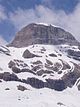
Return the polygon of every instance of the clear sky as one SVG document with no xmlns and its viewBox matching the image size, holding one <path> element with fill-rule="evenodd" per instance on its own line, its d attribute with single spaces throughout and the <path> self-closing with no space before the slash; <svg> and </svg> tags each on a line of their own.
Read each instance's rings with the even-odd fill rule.
<svg viewBox="0 0 80 107">
<path fill-rule="evenodd" d="M 8 41 L 12 40 L 12 39 L 17 31 L 21 29 L 23 27 L 30 23 L 35 22 L 42 22 L 51 24 L 51 23 L 62 27 L 68 30 L 75 35 L 76 35 L 77 38 L 80 38 L 79 36 L 80 20 L 79 22 L 80 16 L 80 0 L 0 0 L 0 34 L 1 38 L 3 38 Z M 73 27 L 74 26 L 76 27 Z"/>
</svg>

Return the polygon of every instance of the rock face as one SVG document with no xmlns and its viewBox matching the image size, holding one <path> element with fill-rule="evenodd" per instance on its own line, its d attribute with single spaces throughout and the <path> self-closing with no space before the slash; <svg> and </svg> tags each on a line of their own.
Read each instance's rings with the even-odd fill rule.
<svg viewBox="0 0 80 107">
<path fill-rule="evenodd" d="M 80 61 L 80 51 L 76 51 L 72 50 L 69 49 L 68 51 L 68 55 L 72 57 L 72 58 Z"/>
<path fill-rule="evenodd" d="M 13 41 L 7 46 L 12 46 L 20 48 L 21 47 L 25 47 L 29 45 L 36 44 L 50 44 L 57 45 L 66 43 L 68 44 L 72 44 L 70 45 L 74 44 L 77 45 L 78 43 L 76 39 L 68 32 L 67 32 L 64 30 L 60 28 L 52 26 L 53 25 L 47 26 L 39 24 L 36 24 L 32 23 L 25 27 L 17 33 Z"/>
<path fill-rule="evenodd" d="M 9 72 L 3 72 L 5 73 L 0 73 L 0 79 L 3 79 L 5 81 L 19 81 L 18 77 L 14 74 L 10 74 Z"/>
</svg>

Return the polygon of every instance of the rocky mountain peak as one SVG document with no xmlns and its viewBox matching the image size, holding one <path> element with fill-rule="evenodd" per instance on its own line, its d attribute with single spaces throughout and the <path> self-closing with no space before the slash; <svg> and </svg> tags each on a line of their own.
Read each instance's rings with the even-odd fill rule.
<svg viewBox="0 0 80 107">
<path fill-rule="evenodd" d="M 36 24 L 32 23 L 25 27 L 17 33 L 14 39 L 11 44 L 7 45 L 10 47 L 2 46 L 0 46 L 0 97 L 0 107 L 80 107 L 80 79 L 80 47 L 79 43 L 73 36 L 73 35 L 63 29 L 56 27 L 52 25 Z M 15 102 L 14 104 L 12 103 Z"/>
<path fill-rule="evenodd" d="M 21 47 L 25 47 L 33 44 L 48 44 L 57 45 L 66 43 L 67 44 L 72 44 L 70 45 L 76 44 L 74 45 L 78 44 L 77 40 L 73 37 L 73 35 L 63 29 L 62 29 L 58 27 L 52 26 L 54 25 L 50 25 L 38 24 L 32 23 L 28 25 L 19 31 L 16 35 L 14 39 L 8 46 L 19 47 L 17 48 Z"/>
</svg>

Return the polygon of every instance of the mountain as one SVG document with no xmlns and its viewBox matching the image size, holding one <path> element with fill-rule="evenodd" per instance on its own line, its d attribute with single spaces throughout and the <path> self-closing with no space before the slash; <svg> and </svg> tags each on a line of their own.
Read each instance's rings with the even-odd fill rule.
<svg viewBox="0 0 80 107">
<path fill-rule="evenodd" d="M 73 35 L 66 31 L 58 27 L 52 26 L 54 25 L 34 24 L 30 24 L 17 33 L 14 39 L 9 45 L 5 46 L 0 46 L 0 93 L 0 107 L 51 107 L 79 107 L 80 105 L 80 95 L 79 97 L 80 91 L 80 43 L 75 39 Z"/>
<path fill-rule="evenodd" d="M 24 47 L 35 44 L 49 44 L 53 45 L 66 44 L 64 43 L 74 45 L 78 45 L 78 41 L 73 37 L 73 35 L 66 31 L 58 27 L 56 27 L 52 25 L 37 24 L 32 23 L 25 27 L 17 33 L 14 39 L 9 45 L 9 46 L 20 47 Z"/>
</svg>

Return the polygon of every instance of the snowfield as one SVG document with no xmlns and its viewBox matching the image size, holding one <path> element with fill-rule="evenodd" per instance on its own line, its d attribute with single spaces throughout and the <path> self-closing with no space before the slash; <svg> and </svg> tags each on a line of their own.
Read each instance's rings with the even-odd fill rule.
<svg viewBox="0 0 80 107">
<path fill-rule="evenodd" d="M 29 77 L 34 77 L 45 82 L 48 78 L 57 80 L 62 78 L 64 74 L 66 74 L 69 72 L 73 72 L 74 70 L 74 66 L 73 62 L 79 65 L 80 63 L 80 61 L 74 59 L 67 56 L 66 50 L 71 49 L 78 51 L 80 51 L 78 48 L 79 47 L 74 46 L 64 45 L 59 46 L 47 45 L 43 45 L 35 44 L 37 45 L 32 45 L 25 48 L 24 48 L 4 47 L 0 46 L 0 73 L 2 73 L 7 72 L 16 74 L 19 79 L 26 79 Z M 17 81 L 5 81 L 1 79 L 0 86 L 0 107 L 80 107 L 80 92 L 77 87 L 76 82 L 75 85 L 71 88 L 67 87 L 65 90 L 61 91 L 57 91 L 53 89 L 46 88 L 37 89 L 30 86 L 32 85 L 27 84 Z M 39 64 L 38 64 L 41 68 L 34 72 L 35 73 L 36 71 L 36 75 L 32 74 L 34 73 L 26 72 L 22 72 L 18 73 L 13 72 L 11 68 L 9 68 L 9 62 L 12 61 L 16 64 L 15 66 L 21 70 L 23 69 L 27 69 L 31 70 L 36 66 L 35 63 L 35 62 L 39 61 Z M 24 51 L 27 51 L 25 50 L 29 50 L 29 52 L 38 56 L 40 57 L 27 58 L 24 58 L 23 55 Z M 37 75 L 37 72 L 42 69 L 45 71 L 45 70 L 49 70 L 53 73 L 46 73 L 41 75 Z M 19 84 L 20 85 L 23 86 L 27 89 L 23 91 L 22 91 L 18 89 Z M 58 71 L 52 70 L 52 66 L 54 68 L 56 65 L 57 63 L 59 67 L 55 69 L 58 69 Z M 66 63 L 69 68 L 64 68 L 63 62 L 65 65 Z M 62 73 L 60 75 L 58 72 L 61 71 L 62 69 Z M 26 66 L 23 65 L 27 64 L 26 65 Z"/>
<path fill-rule="evenodd" d="M 4 83 L 0 83 L 0 107 L 54 107 L 52 106 L 57 107 L 79 107 L 80 105 L 80 95 L 79 95 L 80 93 L 75 86 L 73 88 L 69 88 L 61 92 L 59 92 L 49 89 L 46 88 L 42 89 L 35 89 L 28 85 L 22 84 L 24 86 L 29 90 L 21 91 L 16 89 L 18 88 L 16 86 L 22 83 L 12 82 L 2 82 Z M 9 90 L 6 90 L 6 88 L 9 88 Z"/>
</svg>

